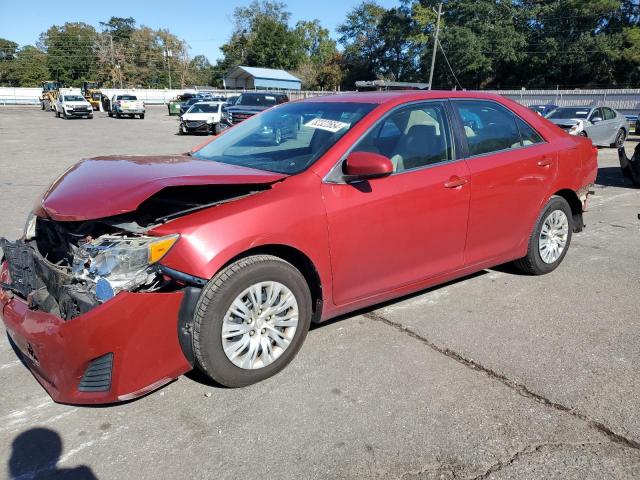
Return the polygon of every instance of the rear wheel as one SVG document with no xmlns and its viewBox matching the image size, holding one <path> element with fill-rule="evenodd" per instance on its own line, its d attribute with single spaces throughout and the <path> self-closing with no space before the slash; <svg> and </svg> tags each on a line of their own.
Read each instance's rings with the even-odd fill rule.
<svg viewBox="0 0 640 480">
<path fill-rule="evenodd" d="M 587 136 L 586 132 L 584 131 L 580 131 L 578 135 L 586 138 Z"/>
<path fill-rule="evenodd" d="M 283 369 L 294 357 L 304 341 L 310 324 L 312 312 L 312 302 L 309 288 L 302 274 L 289 263 L 277 257 L 266 255 L 258 255 L 237 260 L 215 276 L 204 289 L 197 306 L 194 319 L 193 336 L 194 352 L 200 369 L 212 379 L 227 387 L 241 387 L 269 378 Z"/>
<path fill-rule="evenodd" d="M 571 209 L 568 203 L 563 197 L 553 196 L 546 205 L 538 219 L 529 241 L 527 255 L 521 259 L 514 261 L 515 266 L 526 273 L 534 275 L 542 275 L 555 270 L 563 260 L 570 245 L 573 230 Z"/>
<path fill-rule="evenodd" d="M 213 128 L 213 131 L 214 135 L 219 135 L 221 132 L 222 134 L 222 128 L 220 124 L 221 123 L 216 123 Z"/>
<path fill-rule="evenodd" d="M 140 116 L 139 116 L 142 121 L 145 117 L 145 114 L 140 114 Z"/>
<path fill-rule="evenodd" d="M 282 132 L 280 128 L 276 128 L 274 132 L 274 134 L 273 141 L 275 145 L 280 145 L 282 141 Z"/>
<path fill-rule="evenodd" d="M 623 147 L 626 139 L 626 134 L 625 130 L 621 128 L 616 135 L 615 140 L 611 147 L 619 148 Z"/>
</svg>

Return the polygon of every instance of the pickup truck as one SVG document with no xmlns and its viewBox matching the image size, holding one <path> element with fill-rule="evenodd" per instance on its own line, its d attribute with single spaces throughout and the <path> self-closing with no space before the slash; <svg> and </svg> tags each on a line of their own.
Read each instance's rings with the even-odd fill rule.
<svg viewBox="0 0 640 480">
<path fill-rule="evenodd" d="M 230 106 L 225 109 L 225 121 L 230 125 L 237 124 L 250 117 L 273 106 L 284 103 L 289 101 L 288 96 L 282 93 L 260 92 L 243 92 L 233 106 Z"/>
<path fill-rule="evenodd" d="M 143 101 L 137 99 L 136 95 L 128 94 L 117 94 L 112 97 L 110 101 L 108 99 L 103 103 L 103 107 L 108 113 L 108 117 L 113 117 L 120 118 L 125 115 L 134 118 L 137 114 L 140 119 L 144 119 L 145 113 L 145 105 Z"/>
<path fill-rule="evenodd" d="M 88 118 L 93 119 L 93 109 L 91 105 L 84 97 L 79 90 L 75 91 L 71 90 L 61 91 L 60 94 L 54 104 L 54 112 L 56 117 L 67 119 L 74 117 Z"/>
</svg>

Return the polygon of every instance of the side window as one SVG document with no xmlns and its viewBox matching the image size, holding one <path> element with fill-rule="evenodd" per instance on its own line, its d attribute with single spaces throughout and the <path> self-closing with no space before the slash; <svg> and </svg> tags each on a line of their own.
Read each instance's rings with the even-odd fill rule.
<svg viewBox="0 0 640 480">
<path fill-rule="evenodd" d="M 355 147 L 355 151 L 366 151 L 378 153 L 386 156 L 391 159 L 395 173 L 452 160 L 453 156 L 452 139 L 444 105 L 433 102 L 402 109 L 388 116 L 372 129 Z"/>
<path fill-rule="evenodd" d="M 597 117 L 604 119 L 603 113 L 601 108 L 596 108 L 598 109 L 594 109 L 589 118 L 590 121 Z"/>
<path fill-rule="evenodd" d="M 604 107 L 606 108 L 603 108 L 604 114 L 604 120 L 611 120 L 615 118 L 615 113 L 612 109 L 608 108 Z"/>
<path fill-rule="evenodd" d="M 515 117 L 518 129 L 520 133 L 521 141 L 523 146 L 527 146 L 540 143 L 544 141 L 540 135 L 528 124 L 518 117 Z"/>
<path fill-rule="evenodd" d="M 492 102 L 480 101 L 465 101 L 452 102 L 462 121 L 466 138 L 469 146 L 469 152 L 472 156 L 490 153 L 513 148 L 517 148 L 521 146 L 520 136 L 514 114 L 507 109 Z"/>
</svg>

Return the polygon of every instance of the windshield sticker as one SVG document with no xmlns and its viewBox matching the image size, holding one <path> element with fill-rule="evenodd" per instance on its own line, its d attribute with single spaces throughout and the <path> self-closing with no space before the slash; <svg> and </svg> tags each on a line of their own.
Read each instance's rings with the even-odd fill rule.
<svg viewBox="0 0 640 480">
<path fill-rule="evenodd" d="M 349 128 L 350 124 L 334 120 L 318 118 L 316 118 L 303 125 L 306 127 L 315 128 L 335 133 L 345 128 Z"/>
</svg>

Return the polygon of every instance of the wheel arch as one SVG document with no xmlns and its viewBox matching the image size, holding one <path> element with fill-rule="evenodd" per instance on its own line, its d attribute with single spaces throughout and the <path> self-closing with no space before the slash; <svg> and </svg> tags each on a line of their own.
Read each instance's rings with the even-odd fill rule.
<svg viewBox="0 0 640 480">
<path fill-rule="evenodd" d="M 558 196 L 564 198 L 568 203 L 571 209 L 573 220 L 573 231 L 576 233 L 582 231 L 584 226 L 583 221 L 583 212 L 582 203 L 578 197 L 577 193 L 570 189 L 561 189 L 553 194 L 553 196 Z"/>
<path fill-rule="evenodd" d="M 265 244 L 250 248 L 240 253 L 227 261 L 218 271 L 222 270 L 232 263 L 244 258 L 255 255 L 265 254 L 274 256 L 286 261 L 299 270 L 304 277 L 309 287 L 312 298 L 312 305 L 313 311 L 312 322 L 316 323 L 320 321 L 322 315 L 323 299 L 323 291 L 321 279 L 318 271 L 314 263 L 305 253 L 298 249 L 289 245 L 281 244 Z"/>
</svg>

